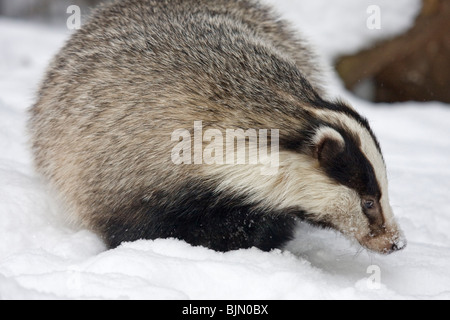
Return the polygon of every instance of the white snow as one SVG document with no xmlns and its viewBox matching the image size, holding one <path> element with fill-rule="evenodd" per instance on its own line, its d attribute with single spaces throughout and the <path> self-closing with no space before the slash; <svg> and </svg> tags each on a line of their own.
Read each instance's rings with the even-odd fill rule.
<svg viewBox="0 0 450 320">
<path fill-rule="evenodd" d="M 334 232 L 320 230 L 304 225 L 299 226 L 298 238 L 289 245 L 288 250 L 265 253 L 255 249 L 219 253 L 174 240 L 141 241 L 125 244 L 108 252 L 98 237 L 88 231 L 74 228 L 65 223 L 63 211 L 33 171 L 25 130 L 26 110 L 32 105 L 39 82 L 50 59 L 63 44 L 70 32 L 0 18 L 0 299 L 450 299 L 450 107 L 440 103 L 406 103 L 395 105 L 375 105 L 358 99 L 343 90 L 336 76 L 331 73 L 330 89 L 349 100 L 370 120 L 382 144 L 390 176 L 391 202 L 409 241 L 406 251 L 386 257 L 367 253 Z M 379 1 L 344 0 L 336 1 L 265 0 L 274 4 L 306 34 L 328 62 L 339 54 L 353 52 L 375 41 L 408 29 L 418 11 L 419 0 Z M 379 4 L 382 9 L 382 30 L 368 30 L 366 26 L 368 4 Z M 381 282 L 377 289 L 369 279 L 368 267 L 377 265 L 381 271 Z"/>
</svg>

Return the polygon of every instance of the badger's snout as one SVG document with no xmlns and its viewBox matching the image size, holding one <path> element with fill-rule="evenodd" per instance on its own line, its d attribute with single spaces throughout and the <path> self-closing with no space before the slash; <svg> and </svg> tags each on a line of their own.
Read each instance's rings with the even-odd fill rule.
<svg viewBox="0 0 450 320">
<path fill-rule="evenodd" d="M 406 248 L 407 244 L 406 238 L 404 236 L 401 232 L 394 232 L 396 233 L 389 232 L 376 236 L 370 235 L 365 238 L 359 243 L 364 247 L 371 251 L 382 254 L 387 255 L 400 251 Z"/>
</svg>

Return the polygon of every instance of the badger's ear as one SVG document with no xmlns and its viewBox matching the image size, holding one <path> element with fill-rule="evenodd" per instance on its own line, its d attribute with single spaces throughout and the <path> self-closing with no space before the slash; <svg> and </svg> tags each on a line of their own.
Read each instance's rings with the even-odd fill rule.
<svg viewBox="0 0 450 320">
<path fill-rule="evenodd" d="M 326 165 L 335 159 L 338 155 L 344 151 L 345 147 L 345 141 L 341 134 L 333 128 L 324 126 L 318 128 L 315 133 L 312 140 L 312 147 L 313 157 L 317 159 L 322 166 Z"/>
</svg>

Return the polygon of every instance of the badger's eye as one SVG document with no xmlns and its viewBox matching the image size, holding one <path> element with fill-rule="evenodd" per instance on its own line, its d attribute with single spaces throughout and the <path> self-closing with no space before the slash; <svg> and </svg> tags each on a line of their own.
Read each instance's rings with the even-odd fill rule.
<svg viewBox="0 0 450 320">
<path fill-rule="evenodd" d="M 368 218 L 370 225 L 379 227 L 381 228 L 384 224 L 384 220 L 378 200 L 376 200 L 373 198 L 367 197 L 369 198 L 362 199 L 362 210 L 366 217 Z"/>
<path fill-rule="evenodd" d="M 368 210 L 374 209 L 375 207 L 375 201 L 373 200 L 364 200 L 363 203 L 364 208 Z"/>
</svg>

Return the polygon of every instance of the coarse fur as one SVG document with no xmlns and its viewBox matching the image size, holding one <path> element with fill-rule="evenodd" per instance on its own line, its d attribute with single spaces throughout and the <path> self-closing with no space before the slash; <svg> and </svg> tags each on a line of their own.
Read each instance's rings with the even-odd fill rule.
<svg viewBox="0 0 450 320">
<path fill-rule="evenodd" d="M 280 248 L 293 237 L 296 220 L 302 219 L 316 225 L 332 228 L 376 252 L 389 253 L 405 247 L 403 237 L 393 217 L 388 198 L 386 170 L 380 147 L 367 121 L 345 103 L 326 100 L 314 54 L 300 37 L 268 7 L 252 0 L 126 0 L 99 7 L 86 25 L 75 33 L 51 64 L 39 93 L 38 102 L 31 108 L 29 125 L 37 169 L 58 192 L 75 220 L 98 233 L 112 249 L 125 241 L 173 237 L 221 251 L 255 247 L 265 250 Z M 194 121 L 202 121 L 204 129 L 278 129 L 280 134 L 279 167 L 276 174 L 262 176 L 260 165 L 175 165 L 171 159 L 173 144 L 170 137 L 175 130 L 193 127 Z"/>
</svg>

